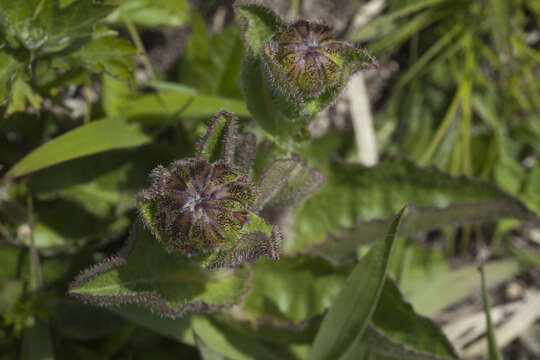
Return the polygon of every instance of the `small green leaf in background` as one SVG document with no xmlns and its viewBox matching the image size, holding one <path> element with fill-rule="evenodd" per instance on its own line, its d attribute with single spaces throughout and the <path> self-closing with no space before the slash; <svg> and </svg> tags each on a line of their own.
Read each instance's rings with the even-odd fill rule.
<svg viewBox="0 0 540 360">
<path fill-rule="evenodd" d="M 345 285 L 338 296 L 334 301 L 323 321 L 312 346 L 310 353 L 310 359 L 337 359 L 342 356 L 346 357 L 356 339 L 361 339 L 377 306 L 384 285 L 398 227 L 405 207 L 396 217 L 390 226 L 385 238 L 379 240 L 359 262 L 352 271 Z"/>
<path fill-rule="evenodd" d="M 8 176 L 16 177 L 28 174 L 47 167 L 72 159 L 97 153 L 115 149 L 138 146 L 150 142 L 152 138 L 148 135 L 144 133 L 140 126 L 136 124 L 130 124 L 122 120 L 116 119 L 104 119 L 87 124 L 74 129 L 52 140 L 38 148 L 26 156 L 10 169 Z"/>
<path fill-rule="evenodd" d="M 124 16 L 129 18 L 134 24 L 145 27 L 182 27 L 189 23 L 191 10 L 189 2 L 185 0 L 116 0 L 115 2 L 120 6 L 106 18 L 107 22 L 115 24 L 122 24 Z"/>
<path fill-rule="evenodd" d="M 103 73 L 117 78 L 127 83 L 131 83 L 133 79 L 135 67 L 135 61 L 134 56 L 137 52 L 128 41 L 117 37 L 111 37 L 109 36 L 100 38 L 85 45 L 71 55 L 77 62 L 87 68 L 92 72 L 97 73 Z"/>
<path fill-rule="evenodd" d="M 90 303 L 103 306 L 116 304 L 137 303 L 163 315 L 171 317 L 180 317 L 191 311 L 210 312 L 229 308 L 241 301 L 249 288 L 249 270 L 245 268 L 236 270 L 230 269 L 212 272 L 204 270 L 184 257 L 167 253 L 158 242 L 138 220 L 134 226 L 127 244 L 121 255 L 106 260 L 84 271 L 75 280 L 70 287 L 68 294 Z"/>
<path fill-rule="evenodd" d="M 481 281 L 482 293 L 482 297 L 487 326 L 488 348 L 488 352 L 489 360 L 502 360 L 503 358 L 501 353 L 497 346 L 497 343 L 495 335 L 495 329 L 491 317 L 491 309 L 489 303 L 489 297 L 486 286 L 486 282 L 485 278 L 484 267 L 482 263 L 478 269 L 480 273 Z"/>
<path fill-rule="evenodd" d="M 27 330 L 27 333 L 24 339 L 24 359 L 33 360 L 54 360 L 54 350 L 51 335 L 49 328 L 49 322 L 41 319 L 37 316 L 35 316 L 33 325 Z"/>
</svg>

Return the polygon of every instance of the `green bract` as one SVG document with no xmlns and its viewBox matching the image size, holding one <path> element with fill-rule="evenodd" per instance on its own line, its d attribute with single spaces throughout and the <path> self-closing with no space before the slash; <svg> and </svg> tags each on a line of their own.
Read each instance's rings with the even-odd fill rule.
<svg viewBox="0 0 540 360">
<path fill-rule="evenodd" d="M 376 61 L 365 51 L 345 42 L 335 40 L 330 27 L 321 23 L 299 20 L 290 23 L 286 22 L 270 9 L 255 3 L 237 2 L 235 6 L 237 13 L 244 19 L 244 39 L 247 50 L 243 65 L 241 83 L 248 108 L 252 115 L 267 132 L 282 144 L 292 147 L 296 140 L 306 140 L 309 136 L 307 126 L 313 117 L 336 100 L 352 74 L 363 69 L 376 67 Z"/>
</svg>

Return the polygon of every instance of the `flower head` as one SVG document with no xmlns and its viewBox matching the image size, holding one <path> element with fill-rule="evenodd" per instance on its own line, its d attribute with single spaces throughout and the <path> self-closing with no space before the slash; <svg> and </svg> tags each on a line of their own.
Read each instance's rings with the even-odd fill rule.
<svg viewBox="0 0 540 360">
<path fill-rule="evenodd" d="M 285 26 L 279 31 L 274 34 L 270 41 L 263 45 L 264 58 L 275 65 L 269 67 L 282 72 L 282 77 L 305 97 L 312 98 L 318 96 L 328 87 L 336 86 L 341 79 L 344 68 L 344 44 L 333 39 L 330 26 L 303 20 L 299 20 L 289 25 Z"/>
<path fill-rule="evenodd" d="M 151 201 L 155 213 L 152 220 L 151 228 L 155 229 L 157 235 L 169 251 L 180 251 L 189 256 L 224 250 L 231 246 L 231 242 L 250 220 L 248 210 L 256 195 L 256 191 L 250 180 L 238 169 L 224 162 L 218 162 L 212 165 L 205 159 L 190 158 L 172 163 L 168 168 L 158 167 L 152 172 L 152 186 L 140 195 L 140 202 Z"/>
</svg>

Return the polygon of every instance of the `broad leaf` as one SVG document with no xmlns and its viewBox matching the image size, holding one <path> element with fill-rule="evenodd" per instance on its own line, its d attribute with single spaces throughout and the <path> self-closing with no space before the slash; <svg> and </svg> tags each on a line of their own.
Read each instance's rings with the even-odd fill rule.
<svg viewBox="0 0 540 360">
<path fill-rule="evenodd" d="M 538 221 L 535 215 L 519 200 L 488 182 L 463 176 L 457 177 L 445 173 L 433 167 L 423 168 L 404 158 L 389 158 L 373 168 L 365 167 L 355 164 L 334 164 L 330 169 L 330 176 L 327 186 L 315 196 L 304 203 L 297 213 L 295 228 L 296 233 L 294 247 L 286 250 L 300 249 L 308 244 L 310 250 L 336 263 L 356 260 L 356 251 L 359 245 L 370 243 L 383 233 L 390 222 L 390 218 L 405 204 L 410 204 L 410 211 L 402 220 L 401 234 L 410 234 L 443 226 L 473 223 L 491 222 L 504 218 L 517 218 Z"/>
<path fill-rule="evenodd" d="M 229 308 L 241 301 L 249 287 L 249 269 L 216 271 L 212 272 L 203 270 L 196 264 L 181 256 L 167 253 L 143 226 L 137 221 L 131 234 L 128 244 L 121 254 L 106 260 L 82 272 L 71 285 L 68 294 L 87 302 L 102 306 L 129 303 L 137 303 L 163 315 L 171 317 L 180 317 L 190 311 L 209 312 Z"/>
<path fill-rule="evenodd" d="M 312 346 L 310 353 L 310 359 L 336 359 L 342 356 L 346 357 L 356 339 L 360 339 L 365 331 L 377 306 L 385 282 L 388 266 L 392 253 L 395 238 L 404 208 L 394 220 L 389 228 L 384 240 L 379 240 L 359 262 L 355 267 L 347 280 L 346 284 L 334 301 L 323 321 Z"/>
<path fill-rule="evenodd" d="M 50 166 L 72 159 L 97 153 L 115 149 L 139 146 L 151 141 L 151 137 L 143 132 L 141 128 L 136 124 L 130 124 L 124 121 L 115 119 L 104 119 L 87 124 L 74 129 L 54 139 L 43 145 L 26 156 L 10 169 L 8 176 L 15 177 L 25 175 Z"/>
</svg>

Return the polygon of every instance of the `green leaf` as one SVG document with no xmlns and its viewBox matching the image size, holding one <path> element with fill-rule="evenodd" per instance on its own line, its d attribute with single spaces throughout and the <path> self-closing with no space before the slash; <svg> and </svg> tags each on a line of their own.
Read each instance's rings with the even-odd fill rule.
<svg viewBox="0 0 540 360">
<path fill-rule="evenodd" d="M 395 238 L 401 217 L 405 208 L 396 217 L 389 228 L 384 240 L 379 240 L 359 262 L 354 268 L 341 292 L 334 301 L 323 321 L 312 346 L 309 359 L 336 359 L 342 356 L 347 357 L 352 345 L 356 338 L 361 338 L 369 323 L 378 303 L 384 284 L 388 267 L 392 253 Z"/>
<path fill-rule="evenodd" d="M 115 119 L 104 119 L 87 124 L 74 129 L 54 139 L 43 145 L 26 156 L 10 169 L 8 176 L 16 177 L 28 174 L 47 167 L 72 159 L 97 153 L 115 149 L 138 146 L 151 141 L 151 137 L 143 132 L 138 124 L 130 124 L 124 121 Z"/>
<path fill-rule="evenodd" d="M 252 287 L 243 304 L 243 310 L 248 317 L 250 321 L 263 323 L 267 320 L 277 325 L 298 324 L 306 320 L 322 314 L 329 306 L 339 292 L 350 270 L 348 266 L 335 268 L 324 260 L 312 257 L 302 256 L 291 257 L 282 255 L 278 261 L 274 261 L 267 259 L 262 259 L 253 266 Z"/>
<path fill-rule="evenodd" d="M 232 99 L 198 94 L 191 89 L 186 89 L 179 89 L 175 92 L 160 92 L 156 94 L 141 95 L 131 98 L 122 108 L 122 113 L 126 118 L 133 119 L 145 124 L 166 124 L 175 120 L 189 118 L 207 118 L 213 116 L 224 108 L 238 116 L 250 116 L 243 101 Z"/>
<path fill-rule="evenodd" d="M 412 351 L 418 354 L 423 354 L 427 357 L 434 356 L 438 358 L 453 359 L 457 359 L 458 357 L 449 341 L 441 330 L 429 319 L 415 313 L 411 305 L 404 300 L 399 289 L 393 281 L 387 280 L 385 284 L 374 314 L 372 320 L 372 325 L 377 332 L 387 337 L 389 341 L 401 346 L 402 349 Z M 366 345 L 374 352 L 377 353 L 377 348 L 373 348 L 369 346 L 369 340 Z M 362 343 L 366 340 L 362 338 Z"/>
<path fill-rule="evenodd" d="M 260 193 L 252 206 L 255 211 L 259 211 L 266 206 L 294 206 L 303 200 L 308 198 L 323 187 L 326 181 L 326 177 L 320 173 L 310 168 L 305 164 L 296 158 L 280 158 L 271 163 L 269 167 L 264 172 L 259 182 L 259 187 Z"/>
<path fill-rule="evenodd" d="M 8 100 L 6 99 L 10 96 L 12 85 L 15 79 L 17 79 L 17 73 L 24 69 L 24 64 L 20 62 L 9 54 L 0 51 L 0 105 L 1 105 Z"/>
<path fill-rule="evenodd" d="M 239 28 L 236 24 L 226 27 L 222 32 L 209 36 L 207 32 L 206 25 L 200 15 L 196 14 L 193 19 L 192 28 L 192 34 L 186 48 L 186 53 L 183 59 L 180 70 L 180 79 L 182 83 L 188 84 L 199 90 L 202 94 L 217 95 L 234 98 L 241 98 L 242 94 L 238 85 L 238 78 L 240 74 L 240 65 L 244 52 Z"/>
<path fill-rule="evenodd" d="M 127 83 L 132 83 L 135 69 L 135 61 L 134 57 L 137 52 L 131 45 L 129 41 L 115 37 L 109 37 L 100 38 L 85 45 L 75 52 L 70 55 L 75 61 L 85 67 L 90 71 L 96 73 L 103 73 L 119 79 Z"/>
<path fill-rule="evenodd" d="M 10 115 L 16 112 L 23 111 L 26 109 L 27 103 L 29 103 L 36 109 L 40 109 L 41 107 L 42 100 L 41 96 L 35 93 L 30 85 L 24 80 L 19 76 L 14 80 L 11 90 L 11 96 L 9 105 L 7 109 L 7 114 Z"/>
<path fill-rule="evenodd" d="M 240 15 L 244 23 L 243 36 L 246 47 L 251 55 L 257 54 L 260 50 L 264 42 L 268 41 L 272 36 L 284 23 L 282 19 L 271 9 L 260 4 L 241 1 L 237 1 L 234 5 L 235 12 Z"/>
<path fill-rule="evenodd" d="M 134 226 L 127 245 L 120 255 L 106 260 L 84 271 L 75 280 L 71 285 L 68 294 L 87 302 L 102 306 L 129 303 L 137 303 L 163 315 L 171 317 L 180 317 L 189 311 L 209 312 L 229 308 L 241 301 L 249 287 L 249 269 L 216 271 L 212 272 L 201 269 L 198 265 L 181 256 L 167 253 L 143 226 L 138 221 Z"/>
<path fill-rule="evenodd" d="M 0 0 L 0 13 L 4 17 L 0 24 L 7 35 L 17 40 L 28 50 L 33 53 L 46 54 L 61 51 L 72 45 L 74 41 L 83 38 L 89 38 L 93 31 L 94 25 L 112 11 L 115 7 L 105 4 L 97 3 L 92 0 L 77 0 L 65 7 L 60 6 L 60 0 L 49 0 L 43 1 L 29 0 L 13 2 L 9 0 Z"/>
<path fill-rule="evenodd" d="M 216 352 L 208 347 L 204 342 L 197 334 L 193 329 L 193 337 L 195 341 L 195 343 L 199 351 L 200 356 L 202 360 L 224 360 L 228 359 L 228 358 Z"/>
<path fill-rule="evenodd" d="M 124 16 L 128 18 L 137 25 L 145 27 L 182 27 L 188 24 L 190 20 L 190 15 L 191 11 L 189 2 L 185 0 L 120 0 L 115 2 L 119 4 L 118 8 L 107 17 L 107 22 L 117 24 L 122 24 Z"/>
<path fill-rule="evenodd" d="M 463 176 L 455 177 L 432 167 L 423 168 L 404 158 L 390 158 L 371 168 L 355 164 L 336 164 L 332 165 L 327 186 L 323 190 L 303 204 L 298 210 L 295 225 L 295 242 L 289 244 L 288 251 L 293 251 L 309 244 L 309 250 L 335 263 L 341 263 L 356 260 L 356 251 L 359 245 L 371 243 L 372 239 L 382 235 L 390 222 L 390 218 L 405 204 L 410 204 L 410 211 L 402 220 L 401 234 L 410 234 L 443 226 L 496 221 L 503 218 L 517 218 L 534 221 L 538 221 L 537 217 L 518 199 L 488 182 Z"/>
<path fill-rule="evenodd" d="M 428 281 L 416 281 L 410 284 L 404 283 L 403 287 L 407 300 L 412 303 L 417 312 L 426 316 L 433 316 L 448 306 L 462 300 L 476 290 L 480 290 L 477 276 L 477 270 L 476 266 L 465 266 L 459 269 L 451 271 L 435 272 L 431 274 Z M 485 266 L 486 272 L 490 274 L 487 283 L 488 287 L 496 285 L 515 276 L 520 270 L 518 261 L 513 259 L 489 262 Z M 439 296 L 442 292 L 446 295 L 443 297 Z"/>
<path fill-rule="evenodd" d="M 488 356 L 489 360 L 502 360 L 503 358 L 501 353 L 497 346 L 494 328 L 490 312 L 489 297 L 486 286 L 486 282 L 483 263 L 481 264 L 478 270 L 479 270 L 481 279 L 482 295 L 483 304 L 484 310 L 486 317 L 487 328 L 488 346 Z"/>
</svg>

